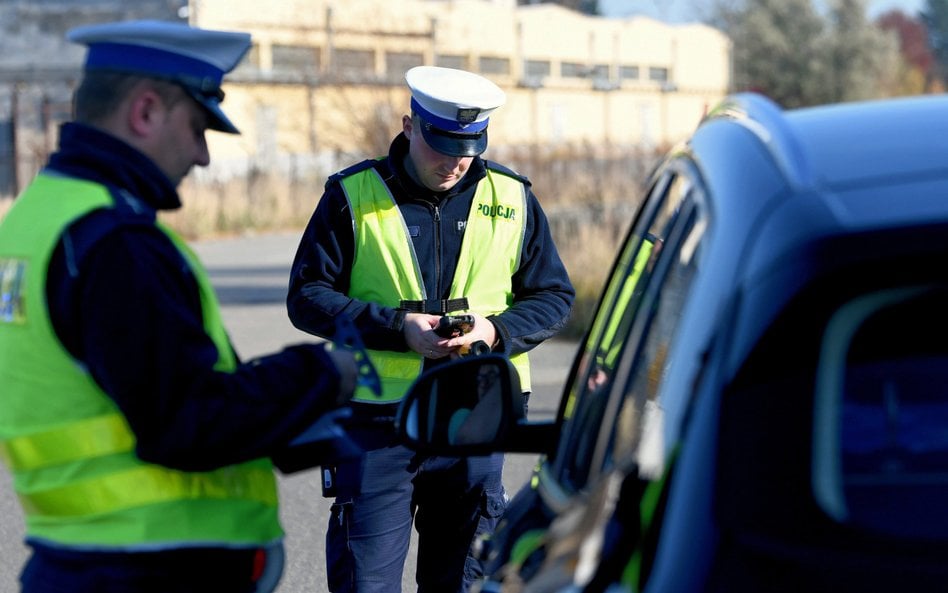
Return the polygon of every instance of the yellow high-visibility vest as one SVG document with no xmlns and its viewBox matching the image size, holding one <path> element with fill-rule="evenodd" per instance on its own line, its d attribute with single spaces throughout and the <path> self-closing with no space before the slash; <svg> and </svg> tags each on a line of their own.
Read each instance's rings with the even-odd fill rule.
<svg viewBox="0 0 948 593">
<path fill-rule="evenodd" d="M 513 303 L 512 278 L 519 266 L 526 225 L 526 195 L 523 183 L 515 178 L 490 169 L 477 186 L 469 213 L 458 262 L 450 292 L 451 300 L 466 297 L 469 308 L 445 313 L 475 312 L 486 316 L 506 311 Z M 404 221 L 392 195 L 374 168 L 368 168 L 343 178 L 341 184 L 349 204 L 355 232 L 355 250 L 349 297 L 397 308 L 405 300 L 428 300 L 415 253 Z M 358 388 L 353 399 L 369 403 L 389 403 L 401 400 L 421 370 L 423 359 L 418 353 L 369 350 L 369 356 L 382 381 L 382 398 L 376 397 L 365 388 Z M 530 391 L 529 361 L 526 352 L 510 358 L 519 374 L 522 390 Z"/>
<path fill-rule="evenodd" d="M 63 231 L 71 222 L 96 209 L 113 207 L 113 199 L 105 187 L 91 182 L 42 173 L 19 198 L 0 224 L 0 386 L 0 451 L 13 476 L 14 487 L 25 514 L 27 538 L 90 549 L 130 550 L 203 545 L 258 548 L 283 536 L 278 516 L 276 483 L 271 461 L 262 459 L 207 472 L 184 472 L 144 462 L 135 455 L 135 437 L 119 409 L 56 337 L 45 301 L 48 263 Z M 188 262 L 200 288 L 205 329 L 220 353 L 215 368 L 227 372 L 236 369 L 237 362 L 221 320 L 219 305 L 202 266 L 180 238 L 163 228 Z"/>
</svg>

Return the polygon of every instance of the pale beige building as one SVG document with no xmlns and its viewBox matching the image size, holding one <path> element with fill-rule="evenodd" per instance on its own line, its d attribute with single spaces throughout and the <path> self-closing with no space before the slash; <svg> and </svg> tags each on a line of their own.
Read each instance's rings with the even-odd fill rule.
<svg viewBox="0 0 948 593">
<path fill-rule="evenodd" d="M 213 134 L 214 176 L 251 167 L 297 166 L 311 158 L 330 170 L 362 156 L 375 156 L 386 149 L 409 105 L 403 75 L 411 66 L 429 64 L 468 69 L 487 76 L 507 91 L 507 103 L 495 113 L 490 125 L 491 153 L 524 146 L 541 152 L 607 146 L 651 149 L 664 147 L 693 131 L 703 114 L 729 91 L 731 41 L 720 31 L 701 24 L 671 25 L 643 17 L 612 19 L 586 16 L 552 4 L 518 6 L 511 0 L 282 0 L 266 3 L 255 0 L 191 0 L 188 7 L 191 24 L 207 27 L 244 30 L 253 33 L 254 48 L 226 85 L 225 109 L 244 132 L 240 137 Z"/>
</svg>

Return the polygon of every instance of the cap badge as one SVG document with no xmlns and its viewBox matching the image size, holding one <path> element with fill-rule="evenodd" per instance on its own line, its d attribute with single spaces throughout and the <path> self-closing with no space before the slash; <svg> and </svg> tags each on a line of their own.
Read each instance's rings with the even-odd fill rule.
<svg viewBox="0 0 948 593">
<path fill-rule="evenodd" d="M 466 124 L 471 124 L 476 120 L 481 111 L 479 108 L 459 108 L 456 115 L 456 119 L 459 123 Z"/>
</svg>

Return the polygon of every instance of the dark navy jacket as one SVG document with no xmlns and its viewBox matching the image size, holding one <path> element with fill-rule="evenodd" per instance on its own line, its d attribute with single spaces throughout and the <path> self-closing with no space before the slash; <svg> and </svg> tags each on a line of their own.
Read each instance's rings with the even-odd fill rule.
<svg viewBox="0 0 948 593">
<path fill-rule="evenodd" d="M 53 327 L 68 350 L 86 367 L 105 392 L 116 401 L 136 435 L 138 455 L 144 460 L 178 469 L 194 471 L 208 470 L 273 454 L 333 405 L 339 377 L 322 346 L 297 345 L 240 366 L 235 374 L 214 371 L 218 351 L 205 332 L 197 283 L 172 241 L 152 224 L 157 211 L 179 208 L 179 196 L 170 181 L 149 159 L 128 145 L 93 128 L 71 123 L 61 129 L 60 150 L 51 157 L 48 170 L 105 184 L 124 197 L 116 209 L 93 212 L 70 227 L 55 251 L 49 269 L 47 290 Z"/>
<path fill-rule="evenodd" d="M 520 178 L 527 187 L 527 224 L 520 267 L 513 278 L 514 303 L 510 309 L 489 318 L 497 326 L 501 344 L 498 349 L 509 355 L 528 351 L 562 329 L 569 317 L 575 293 L 552 239 L 546 217 L 527 180 L 496 164 L 475 157 L 466 175 L 450 191 L 437 193 L 415 183 L 406 172 L 403 164 L 408 152 L 408 141 L 401 133 L 395 139 L 386 158 L 361 164 L 331 177 L 302 237 L 292 269 L 287 303 L 290 320 L 301 330 L 324 337 L 332 337 L 335 316 L 345 313 L 353 319 L 369 349 L 408 351 L 402 330 L 405 311 L 347 297 L 354 251 L 352 220 L 339 178 L 352 171 L 368 166 L 375 167 L 394 197 L 408 227 L 429 298 L 448 299 L 466 221 L 477 183 L 486 175 L 486 166 Z"/>
</svg>

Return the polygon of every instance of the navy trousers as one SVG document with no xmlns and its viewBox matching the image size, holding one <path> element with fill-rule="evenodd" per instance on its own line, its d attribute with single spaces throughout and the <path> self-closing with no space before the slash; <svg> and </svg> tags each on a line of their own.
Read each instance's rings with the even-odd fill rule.
<svg viewBox="0 0 948 593">
<path fill-rule="evenodd" d="M 471 555 L 471 544 L 477 535 L 493 530 L 506 505 L 506 498 L 502 482 L 503 454 L 466 458 L 422 457 L 402 445 L 390 444 L 367 451 L 360 460 L 338 465 L 336 477 L 337 495 L 331 509 L 326 546 L 329 589 L 332 593 L 399 593 L 413 522 L 418 533 L 418 554 L 416 572 L 419 593 L 464 593 L 483 572 L 481 564 Z"/>
</svg>

